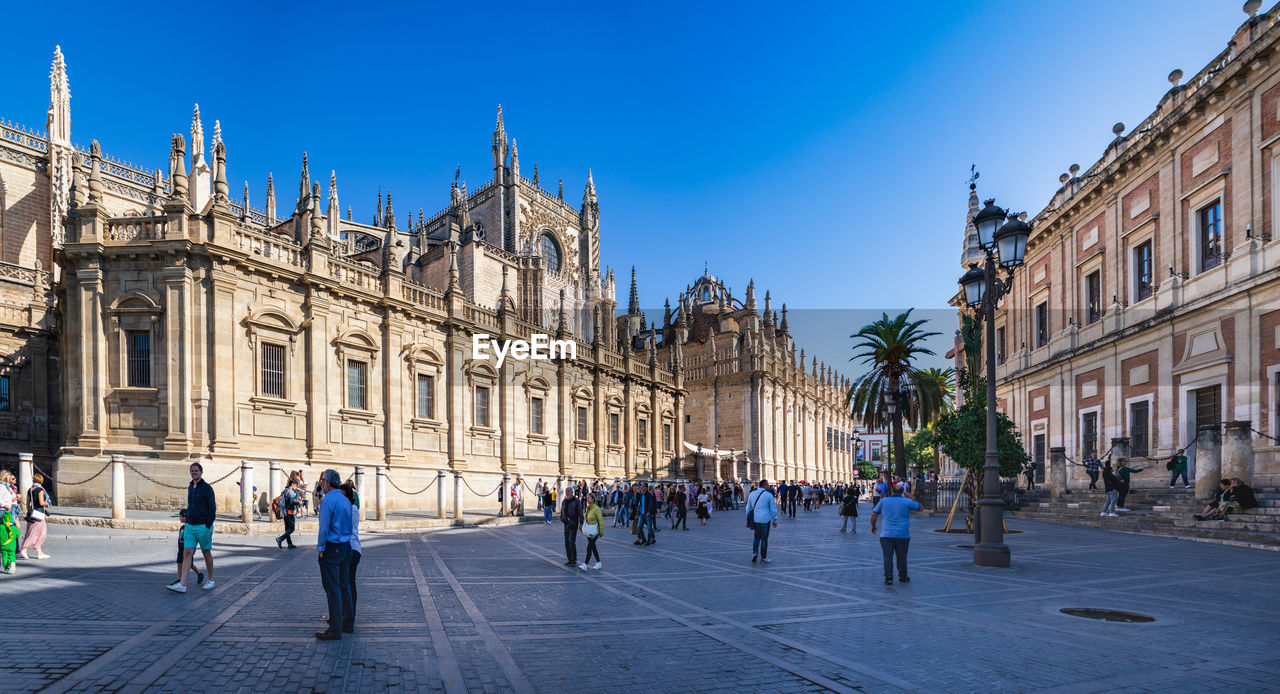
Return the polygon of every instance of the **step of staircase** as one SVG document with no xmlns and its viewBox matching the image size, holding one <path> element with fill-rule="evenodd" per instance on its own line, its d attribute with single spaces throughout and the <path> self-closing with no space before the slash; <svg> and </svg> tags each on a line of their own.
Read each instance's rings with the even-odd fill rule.
<svg viewBox="0 0 1280 694">
<path fill-rule="evenodd" d="M 1085 511 L 1074 509 L 1024 509 L 1013 514 L 1014 516 L 1057 523 L 1146 534 L 1163 535 L 1184 538 L 1280 549 L 1280 522 L 1274 521 L 1272 516 L 1262 516 L 1268 520 L 1256 523 L 1252 518 L 1223 521 L 1196 521 L 1188 516 L 1179 516 L 1172 514 L 1145 515 L 1140 513 L 1123 513 L 1119 518 L 1101 517 L 1095 509 Z"/>
</svg>

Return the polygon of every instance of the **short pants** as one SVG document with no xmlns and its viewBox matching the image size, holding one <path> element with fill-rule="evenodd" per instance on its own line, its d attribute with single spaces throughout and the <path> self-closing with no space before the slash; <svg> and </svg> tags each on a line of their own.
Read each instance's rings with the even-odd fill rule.
<svg viewBox="0 0 1280 694">
<path fill-rule="evenodd" d="M 197 548 L 208 551 L 212 549 L 212 528 L 202 525 L 191 525 L 189 524 L 185 527 L 183 544 L 185 548 Z"/>
</svg>

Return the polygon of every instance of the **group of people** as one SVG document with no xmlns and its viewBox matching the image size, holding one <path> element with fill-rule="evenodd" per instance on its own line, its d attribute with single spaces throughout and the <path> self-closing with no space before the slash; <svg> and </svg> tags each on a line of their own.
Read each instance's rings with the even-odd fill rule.
<svg viewBox="0 0 1280 694">
<path fill-rule="evenodd" d="M 47 533 L 46 519 L 52 505 L 51 497 L 43 486 L 44 476 L 40 473 L 33 474 L 31 486 L 24 495 L 20 492 L 15 475 L 7 469 L 0 471 L 0 573 L 16 574 L 17 559 L 30 559 L 29 551 L 34 550 L 36 559 L 47 559 L 51 557 L 42 550 Z"/>
<path fill-rule="evenodd" d="M 1255 493 L 1251 487 L 1238 478 L 1224 478 L 1218 482 L 1218 491 L 1215 497 L 1200 514 L 1196 514 L 1192 517 L 1197 521 L 1216 520 L 1223 521 L 1227 520 L 1230 513 L 1255 508 L 1258 504 Z"/>
</svg>

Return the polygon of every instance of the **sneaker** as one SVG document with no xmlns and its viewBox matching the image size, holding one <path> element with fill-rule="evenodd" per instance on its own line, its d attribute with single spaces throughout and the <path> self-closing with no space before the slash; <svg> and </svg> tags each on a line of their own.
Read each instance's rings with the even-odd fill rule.
<svg viewBox="0 0 1280 694">
<path fill-rule="evenodd" d="M 768 558 L 762 558 L 761 561 L 761 563 L 771 563 L 772 560 Z"/>
<path fill-rule="evenodd" d="M 1174 490 L 1175 486 L 1171 484 L 1170 486 L 1169 484 L 1169 488 Z"/>
<path fill-rule="evenodd" d="M 183 593 L 187 592 L 186 586 L 176 581 L 165 587 L 170 591 L 177 593 Z"/>
<path fill-rule="evenodd" d="M 326 630 L 327 631 L 315 632 L 315 638 L 319 640 L 341 640 L 341 634 L 339 633 Z"/>
<path fill-rule="evenodd" d="M 1112 513 L 1108 514 L 1108 517 L 1119 517 L 1119 514 L 1117 513 Z"/>
<path fill-rule="evenodd" d="M 277 545 L 279 549 L 283 549 L 283 539 L 281 538 L 277 538 L 276 541 Z"/>
<path fill-rule="evenodd" d="M 885 578 L 884 583 L 886 585 L 893 585 L 893 580 L 890 576 L 889 578 Z"/>
<path fill-rule="evenodd" d="M 906 576 L 902 576 L 898 579 L 900 583 L 908 583 L 910 582 L 910 578 Z"/>
<path fill-rule="evenodd" d="M 848 531 L 844 528 L 843 528 L 839 531 L 843 533 L 847 532 Z"/>
<path fill-rule="evenodd" d="M 205 580 L 205 575 L 201 572 L 197 571 L 197 583 L 199 584 L 203 584 Z"/>
<path fill-rule="evenodd" d="M 578 569 L 583 572 L 585 572 L 589 569 L 585 563 L 581 563 L 579 564 L 578 565 Z"/>
<path fill-rule="evenodd" d="M 640 540 L 637 540 L 632 543 L 635 545 L 640 545 L 644 544 L 644 542 Z"/>
<path fill-rule="evenodd" d="M 39 553 L 36 558 L 39 559 L 50 559 L 51 557 L 52 556 L 43 553 Z"/>
<path fill-rule="evenodd" d="M 752 559 L 751 560 L 752 563 L 757 563 L 758 561 L 758 555 L 753 555 Z"/>
<path fill-rule="evenodd" d="M 202 590 L 212 590 L 215 586 L 215 582 L 212 578 L 207 581 L 201 585 Z"/>
<path fill-rule="evenodd" d="M 598 561 L 591 567 L 596 570 L 601 570 L 602 568 L 602 563 Z"/>
<path fill-rule="evenodd" d="M 1183 489 L 1187 489 L 1191 488 L 1191 485 L 1184 485 Z"/>
<path fill-rule="evenodd" d="M 1121 512 L 1130 512 L 1130 509 L 1124 508 L 1117 508 L 1116 511 Z"/>
<path fill-rule="evenodd" d="M 1104 511 L 1100 513 L 1100 517 L 1107 517 L 1108 515 L 1108 513 Z"/>
</svg>

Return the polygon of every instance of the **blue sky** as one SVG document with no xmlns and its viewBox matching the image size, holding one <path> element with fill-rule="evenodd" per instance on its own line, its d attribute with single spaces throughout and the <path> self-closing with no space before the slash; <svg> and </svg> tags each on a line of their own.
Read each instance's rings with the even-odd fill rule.
<svg viewBox="0 0 1280 694">
<path fill-rule="evenodd" d="M 1077 2 L 726 4 L 516 3 L 220 3 L 189 12 L 172 3 L 67 6 L 48 21 L 29 22 L 0 43 L 0 117 L 43 128 L 52 48 L 61 43 L 70 68 L 73 140 L 99 139 L 108 154 L 150 168 L 166 166 L 169 135 L 189 128 L 192 102 L 199 101 L 207 129 L 221 120 L 233 193 L 249 180 L 255 205 L 262 205 L 267 171 L 274 172 L 282 211 L 293 202 L 301 153 L 308 150 L 313 173 L 337 170 L 341 202 L 367 221 L 379 188 L 392 190 L 398 214 L 421 207 L 429 215 L 445 206 L 456 165 L 473 188 L 491 176 L 490 144 L 496 108 L 503 103 L 508 133 L 518 138 L 524 173 L 537 161 L 545 188 L 563 177 L 567 199 L 579 202 L 589 166 L 601 197 L 603 261 L 618 268 L 620 281 L 637 265 L 643 304 L 657 309 L 701 273 L 704 261 L 741 296 L 749 277 L 792 310 L 793 331 L 806 350 L 850 373 L 848 334 L 881 312 L 916 306 L 943 332 L 938 354 L 948 348 L 954 321 L 944 302 L 955 290 L 970 163 L 980 169 L 979 192 L 1015 209 L 1042 209 L 1071 162 L 1088 168 L 1109 141 L 1114 122 L 1139 123 L 1169 87 L 1166 76 L 1174 67 L 1192 75 L 1221 50 L 1244 18 L 1239 1 Z"/>
</svg>

